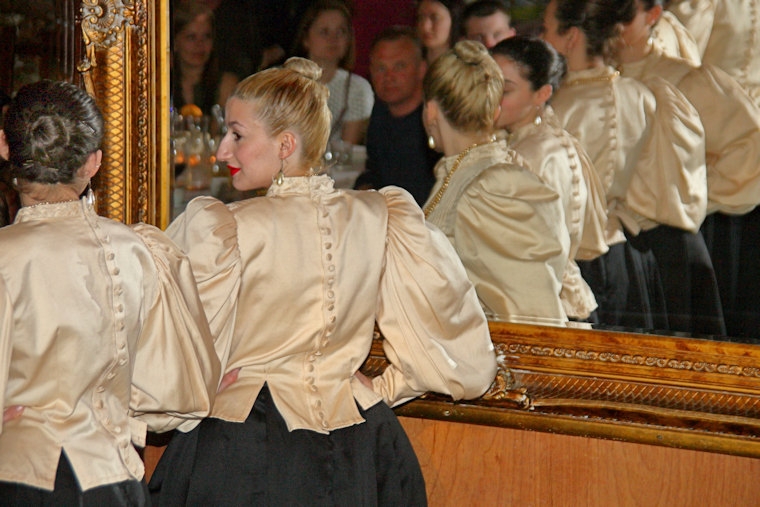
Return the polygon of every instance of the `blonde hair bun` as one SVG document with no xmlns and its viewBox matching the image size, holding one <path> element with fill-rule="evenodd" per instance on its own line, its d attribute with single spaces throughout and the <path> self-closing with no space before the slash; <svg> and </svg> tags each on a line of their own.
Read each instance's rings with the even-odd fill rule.
<svg viewBox="0 0 760 507">
<path fill-rule="evenodd" d="M 465 63 L 471 65 L 481 65 L 486 59 L 490 57 L 487 48 L 480 42 L 468 40 L 464 40 L 456 43 L 453 49 L 454 54 Z"/>
<path fill-rule="evenodd" d="M 292 57 L 287 59 L 283 66 L 285 68 L 298 73 L 305 77 L 315 81 L 318 81 L 322 74 L 322 69 L 318 64 L 308 59 L 300 57 Z"/>
</svg>

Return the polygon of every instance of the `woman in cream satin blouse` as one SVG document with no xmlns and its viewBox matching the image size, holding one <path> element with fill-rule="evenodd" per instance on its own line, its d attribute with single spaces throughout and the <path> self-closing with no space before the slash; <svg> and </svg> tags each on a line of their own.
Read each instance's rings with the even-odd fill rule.
<svg viewBox="0 0 760 507">
<path fill-rule="evenodd" d="M 501 69 L 505 80 L 504 91 L 500 104 L 501 111 L 496 123 L 500 137 L 505 137 L 508 145 L 526 160 L 528 168 L 547 182 L 561 197 L 568 231 L 570 235 L 570 249 L 568 263 L 563 276 L 560 297 L 567 315 L 575 320 L 586 320 L 597 307 L 593 292 L 582 277 L 575 259 L 591 260 L 607 252 L 604 231 L 606 224 L 606 202 L 602 186 L 587 154 L 577 141 L 562 128 L 548 103 L 564 76 L 566 68 L 564 60 L 551 45 L 539 39 L 518 36 L 506 39 L 491 48 L 491 54 Z"/>
<path fill-rule="evenodd" d="M 570 246 L 562 202 L 558 193 L 538 175 L 531 173 L 523 159 L 502 140 L 494 141 L 494 128 L 504 84 L 501 71 L 482 44 L 472 41 L 461 41 L 437 59 L 429 69 L 423 81 L 424 104 L 423 119 L 432 145 L 444 153 L 435 167 L 436 182 L 424 210 L 429 220 L 444 232 L 456 249 L 477 291 L 481 303 L 488 316 L 503 320 L 563 325 L 568 320 L 559 297 Z"/>
<path fill-rule="evenodd" d="M 622 75 L 632 77 L 645 82 L 653 76 L 662 77 L 678 88 L 697 110 L 705 130 L 708 199 L 707 210 L 708 215 L 703 226 L 718 279 L 728 334 L 732 336 L 750 336 L 756 333 L 758 327 L 745 321 L 745 315 L 752 315 L 759 300 L 746 293 L 737 294 L 737 286 L 743 286 L 742 278 L 750 279 L 753 286 L 755 277 L 746 277 L 739 274 L 741 269 L 757 263 L 756 258 L 743 256 L 740 263 L 742 236 L 733 232 L 744 224 L 747 216 L 760 202 L 760 110 L 738 83 L 721 69 L 709 64 L 695 66 L 683 60 L 667 56 L 651 39 L 653 27 L 658 26 L 663 9 L 663 0 L 636 0 L 636 10 L 634 18 L 624 26 L 622 43 L 617 48 L 616 55 Z M 748 238 L 754 245 L 758 242 L 755 234 Z M 750 221 L 757 221 L 756 214 L 749 214 Z"/>
<path fill-rule="evenodd" d="M 92 98 L 72 84 L 42 80 L 20 89 L 10 106 L 0 138 L 0 156 L 9 157 L 22 205 L 13 224 L 0 229 L 0 404 L 21 410 L 7 410 L 0 434 L 0 503 L 7 505 L 147 505 L 148 500 L 142 460 L 133 445 L 145 446 L 146 431 L 189 430 L 209 413 L 219 378 L 219 364 L 188 260 L 158 229 L 141 224 L 133 228 L 97 215 L 88 197 L 79 198 L 100 166 L 102 154 L 99 147 L 103 134 L 103 119 Z"/>
<path fill-rule="evenodd" d="M 586 149 L 605 188 L 608 206 L 608 241 L 610 252 L 591 265 L 581 266 L 584 276 L 594 289 L 600 308 L 624 291 L 620 287 L 645 287 L 643 302 L 656 303 L 658 297 L 656 281 L 638 275 L 647 273 L 619 259 L 627 257 L 653 256 L 660 276 L 666 323 L 655 309 L 632 307 L 628 301 L 617 309 L 613 303 L 606 313 L 612 317 L 608 324 L 620 324 L 614 311 L 643 316 L 638 326 L 696 333 L 726 334 L 712 263 L 699 230 L 706 213 L 707 195 L 704 130 L 696 110 L 674 87 L 661 78 L 649 79 L 646 84 L 620 75 L 610 64 L 611 52 L 622 31 L 622 23 L 633 18 L 634 0 L 550 0 L 544 14 L 543 37 L 567 58 L 569 73 L 551 103 L 563 125 Z M 628 268 L 623 277 L 614 264 Z M 632 295 L 637 297 L 643 291 L 637 290 Z"/>
<path fill-rule="evenodd" d="M 756 104 L 760 108 L 760 45 L 757 40 L 760 29 L 760 0 L 672 0 L 668 8 L 682 23 L 695 40 L 701 55 L 701 62 L 719 67 L 735 79 L 747 92 Z"/>
<path fill-rule="evenodd" d="M 226 105 L 227 132 L 217 153 L 230 166 L 236 190 L 269 187 L 265 196 L 229 204 L 205 197 L 191 201 L 185 213 L 169 226 L 168 233 L 189 254 L 214 337 L 225 346 L 221 358 L 227 372 L 239 369 L 238 380 L 218 395 L 210 417 L 196 431 L 171 441 L 150 483 L 157 504 L 254 505 L 424 505 L 425 487 L 414 451 L 390 408 L 431 390 L 459 399 L 479 397 L 494 379 L 496 364 L 486 320 L 462 264 L 444 235 L 426 222 L 411 194 L 395 186 L 376 191 L 338 190 L 328 176 L 317 174 L 330 131 L 326 88 L 317 81 L 321 71 L 311 60 L 290 58 L 283 67 L 252 75 L 240 84 Z M 385 337 L 384 348 L 391 365 L 371 382 L 358 372 L 370 349 L 376 322 Z"/>
</svg>

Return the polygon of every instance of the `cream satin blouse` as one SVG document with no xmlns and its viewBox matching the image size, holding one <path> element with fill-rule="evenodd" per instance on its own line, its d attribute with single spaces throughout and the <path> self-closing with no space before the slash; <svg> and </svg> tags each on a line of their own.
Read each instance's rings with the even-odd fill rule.
<svg viewBox="0 0 760 507">
<path fill-rule="evenodd" d="M 701 53 L 697 44 L 694 38 L 672 12 L 665 10 L 656 24 L 653 29 L 651 38 L 662 50 L 665 54 L 685 60 L 694 65 L 701 65 Z"/>
<path fill-rule="evenodd" d="M 665 56 L 659 48 L 653 47 L 651 53 L 642 60 L 620 67 L 624 75 L 644 81 L 657 75 L 675 86 L 694 105 L 700 116 L 705 132 L 708 193 L 708 212 L 720 211 L 731 214 L 742 214 L 751 211 L 760 201 L 760 110 L 736 81 L 719 68 L 709 65 L 694 67 L 681 60 Z"/>
<path fill-rule="evenodd" d="M 590 160 L 578 141 L 560 126 L 551 106 L 544 108 L 539 124 L 532 122 L 512 131 L 506 138 L 509 146 L 522 156 L 526 163 L 526 167 L 541 178 L 559 194 L 564 210 L 565 221 L 570 237 L 570 245 L 568 263 L 563 276 L 560 297 L 567 316 L 585 320 L 597 306 L 593 293 L 581 275 L 575 259 L 593 259 L 606 252 L 608 248 L 605 241 L 606 213 L 606 202 L 603 189 Z"/>
<path fill-rule="evenodd" d="M 486 313 L 493 318 L 506 321 L 563 325 L 567 319 L 560 297 L 563 276 L 569 258 L 570 240 L 560 196 L 550 185 L 527 169 L 525 161 L 502 140 L 474 147 L 462 160 L 440 201 L 430 213 L 427 220 L 441 228 L 454 246 L 466 269 Z M 458 156 L 451 156 L 440 159 L 435 168 L 436 182 L 430 196 L 435 196 Z"/>
<path fill-rule="evenodd" d="M 329 176 L 286 178 L 282 185 L 273 184 L 267 195 L 226 205 L 210 197 L 195 198 L 167 230 L 171 237 L 188 253 L 225 371 L 241 367 L 237 381 L 217 396 L 211 416 L 230 421 L 245 421 L 264 382 L 290 430 L 303 429 L 324 433 L 363 422 L 356 404 L 367 408 L 383 400 L 393 406 L 431 390 L 458 398 L 474 398 L 486 391 L 495 376 L 496 362 L 486 320 L 464 268 L 444 234 L 426 223 L 421 210 L 409 193 L 394 186 L 378 191 L 335 190 Z M 391 365 L 373 381 L 374 391 L 353 377 L 368 355 L 376 321 L 385 338 L 384 348 Z"/>
<path fill-rule="evenodd" d="M 667 8 L 676 15 L 695 39 L 702 55 L 702 63 L 713 65 L 722 69 L 734 78 L 748 93 L 755 103 L 760 107 L 760 6 L 760 0 L 676 0 Z"/>
<path fill-rule="evenodd" d="M 97 215 L 84 200 L 21 208 L 13 224 L 0 230 L 0 406 L 24 405 L 22 417 L 3 424 L 0 433 L 0 478 L 52 491 L 60 452 L 65 452 L 83 490 L 144 476 L 143 462 L 131 443 L 144 446 L 146 428 L 160 433 L 175 428 L 187 431 L 209 412 L 221 373 L 187 258 L 158 230 L 145 224 L 132 228 Z"/>
<path fill-rule="evenodd" d="M 674 88 L 659 77 L 644 84 L 631 78 L 622 77 L 610 66 L 570 72 L 552 100 L 552 105 L 564 128 L 579 140 L 589 155 L 605 190 L 608 204 L 607 240 L 610 245 L 623 241 L 622 224 L 633 234 L 664 224 L 694 232 L 698 230 L 705 216 L 707 196 L 704 131 L 696 109 Z"/>
</svg>

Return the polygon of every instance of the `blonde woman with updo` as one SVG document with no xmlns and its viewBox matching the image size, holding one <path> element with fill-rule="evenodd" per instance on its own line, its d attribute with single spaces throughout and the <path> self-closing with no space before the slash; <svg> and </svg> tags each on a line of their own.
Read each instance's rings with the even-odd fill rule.
<svg viewBox="0 0 760 507">
<path fill-rule="evenodd" d="M 227 131 L 216 154 L 229 165 L 236 190 L 269 187 L 265 196 L 229 204 L 205 196 L 190 202 L 185 213 L 169 226 L 168 233 L 188 253 L 227 377 L 237 373 L 237 380 L 218 395 L 210 417 L 193 433 L 177 436 L 169 445 L 150 484 L 156 505 L 425 505 L 425 484 L 414 451 L 390 407 L 432 390 L 458 399 L 479 397 L 489 386 L 497 368 L 486 320 L 464 268 L 445 236 L 428 224 L 410 193 L 395 186 L 376 191 L 336 190 L 330 177 L 318 173 L 330 130 L 327 88 L 318 81 L 322 69 L 308 59 L 290 58 L 284 67 L 262 71 L 241 82 L 226 105 Z M 391 364 L 379 377 L 369 380 L 358 371 L 370 350 L 376 321 L 385 338 L 384 347 Z"/>
<path fill-rule="evenodd" d="M 523 159 L 503 141 L 494 141 L 494 126 L 503 92 L 503 78 L 499 67 L 480 42 L 461 41 L 434 62 L 426 74 L 423 85 L 425 102 L 423 117 L 431 144 L 444 154 L 435 168 L 436 183 L 424 208 L 425 215 L 446 234 L 461 258 L 486 313 L 494 319 L 563 325 L 568 320 L 560 299 L 563 275 L 568 259 L 570 241 L 560 197 L 552 187 L 528 169 Z"/>
</svg>

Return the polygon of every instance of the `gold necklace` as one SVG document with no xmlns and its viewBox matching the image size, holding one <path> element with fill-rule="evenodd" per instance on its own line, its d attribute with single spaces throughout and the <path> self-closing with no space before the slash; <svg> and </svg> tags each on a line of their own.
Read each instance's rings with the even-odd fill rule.
<svg viewBox="0 0 760 507">
<path fill-rule="evenodd" d="M 620 72 L 616 70 L 616 71 L 610 74 L 599 76 L 584 78 L 580 78 L 569 81 L 565 83 L 562 83 L 561 87 L 569 87 L 581 84 L 586 84 L 596 82 L 608 82 L 613 80 L 619 76 Z"/>
<path fill-rule="evenodd" d="M 454 174 L 459 168 L 463 159 L 471 150 L 480 144 L 476 143 L 469 146 L 459 154 L 452 165 L 451 169 L 445 177 L 441 186 L 429 203 L 424 209 L 424 216 L 427 218 L 430 214 L 440 202 L 446 190 L 447 189 Z"/>
</svg>

